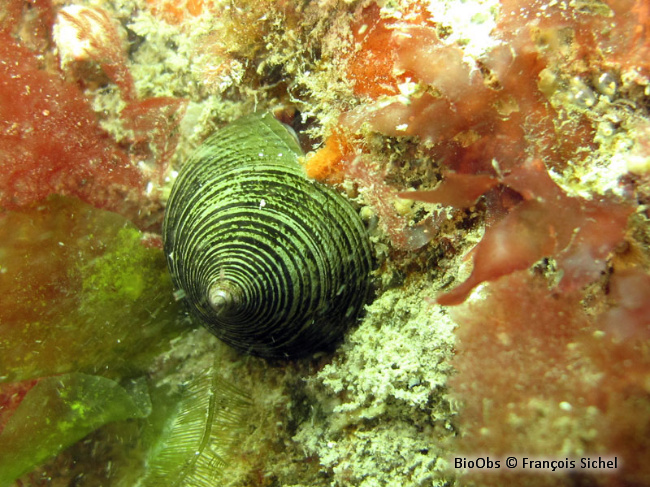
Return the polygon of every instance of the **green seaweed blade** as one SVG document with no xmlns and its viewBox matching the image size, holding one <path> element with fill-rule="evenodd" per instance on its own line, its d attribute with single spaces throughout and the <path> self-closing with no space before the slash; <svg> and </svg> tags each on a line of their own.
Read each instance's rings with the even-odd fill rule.
<svg viewBox="0 0 650 487">
<path fill-rule="evenodd" d="M 147 475 L 139 482 L 139 487 L 151 487 L 163 485 L 174 487 L 214 487 L 222 476 L 235 440 L 238 436 L 251 403 L 247 396 L 233 386 L 221 379 L 216 368 L 211 368 L 188 384 L 157 445 L 153 447 L 147 463 Z"/>
<path fill-rule="evenodd" d="M 34 388 L 30 390 L 7 423 L 0 436 L 0 487 L 9 486 L 19 477 L 65 449 L 101 426 L 111 422 L 147 417 L 152 410 L 146 383 L 143 378 L 133 382 L 126 388 L 107 378 L 79 373 L 72 373 L 42 379 Z"/>
</svg>

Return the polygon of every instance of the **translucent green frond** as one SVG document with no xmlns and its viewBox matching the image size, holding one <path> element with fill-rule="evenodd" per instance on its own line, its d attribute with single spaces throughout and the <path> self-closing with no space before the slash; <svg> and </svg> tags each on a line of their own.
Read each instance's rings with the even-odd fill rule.
<svg viewBox="0 0 650 487">
<path fill-rule="evenodd" d="M 175 411 L 170 418 L 157 445 L 153 447 L 147 465 L 147 473 L 139 487 L 150 487 L 164 485 L 172 487 L 214 487 L 228 461 L 229 453 L 237 436 L 241 431 L 245 416 L 250 406 L 250 401 L 242 392 L 221 379 L 216 368 L 212 368 L 189 383 L 182 396 Z"/>
<path fill-rule="evenodd" d="M 43 379 L 29 391 L 8 422 L 0 435 L 0 486 L 4 487 L 10 485 L 13 481 L 63 450 L 106 423 L 134 418 L 142 418 L 148 416 L 152 410 L 146 383 L 143 378 L 132 382 L 125 387 L 108 378 L 77 373 L 72 373 Z"/>
</svg>

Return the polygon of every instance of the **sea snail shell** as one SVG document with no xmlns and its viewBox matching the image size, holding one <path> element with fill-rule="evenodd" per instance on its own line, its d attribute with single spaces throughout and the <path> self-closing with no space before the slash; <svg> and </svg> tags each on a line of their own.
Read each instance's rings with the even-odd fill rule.
<svg viewBox="0 0 650 487">
<path fill-rule="evenodd" d="M 296 357 L 327 348 L 337 341 L 350 323 L 356 320 L 368 296 L 371 253 L 366 230 L 357 213 L 345 198 L 333 189 L 305 178 L 297 159 L 302 152 L 294 136 L 269 113 L 246 116 L 225 127 L 209 138 L 183 166 L 173 187 L 166 211 L 163 232 L 164 248 L 175 287 L 183 291 L 191 312 L 216 336 L 241 351 L 270 358 Z"/>
</svg>

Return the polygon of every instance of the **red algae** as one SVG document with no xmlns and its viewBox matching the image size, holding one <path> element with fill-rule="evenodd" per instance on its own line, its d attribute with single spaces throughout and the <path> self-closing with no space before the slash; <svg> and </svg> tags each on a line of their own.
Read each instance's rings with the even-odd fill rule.
<svg viewBox="0 0 650 487">
<path fill-rule="evenodd" d="M 342 113 L 340 123 L 344 130 L 356 135 L 368 129 L 388 137 L 415 137 L 426 147 L 429 157 L 441 162 L 447 174 L 457 174 L 459 185 L 463 175 L 490 176 L 496 181 L 525 164 L 532 156 L 548 167 L 562 171 L 570 161 L 584 160 L 587 149 L 595 147 L 593 126 L 585 117 L 561 117 L 539 86 L 542 74 L 556 59 L 556 53 L 541 44 L 539 29 L 548 30 L 547 37 L 564 28 L 589 24 L 594 16 L 576 12 L 569 14 L 559 12 L 557 7 L 550 8 L 548 13 L 541 2 L 526 6 L 513 2 L 505 5 L 499 24 L 505 26 L 496 34 L 508 42 L 490 49 L 478 60 L 467 58 L 461 48 L 441 41 L 431 21 L 427 23 L 420 18 L 388 21 L 378 19 L 373 6 L 362 11 L 364 42 L 374 34 L 383 42 L 369 46 L 364 62 L 370 65 L 365 79 L 358 75 L 352 77 L 355 88 L 362 78 L 384 88 L 390 86 L 390 93 L 356 93 L 376 98 L 381 94 L 382 100 L 366 103 Z M 485 191 L 479 182 L 472 192 L 467 178 L 461 195 L 453 199 L 466 205 L 495 184 L 484 181 Z M 489 219 L 506 214 L 501 207 L 491 208 L 499 199 L 486 198 Z M 531 250 L 526 258 L 511 269 L 528 268 L 541 254 Z M 512 13 L 521 8 L 526 18 L 538 19 L 532 28 Z M 364 69 L 353 61 L 350 65 L 350 72 L 357 73 Z M 522 219 L 528 217 L 523 209 L 534 206 L 531 202 L 518 210 Z M 563 64 L 577 73 L 570 63 L 578 54 L 572 55 Z M 353 142 L 362 153 L 367 150 L 362 143 Z M 375 70 L 384 70 L 379 76 Z M 550 244 L 540 246 L 549 249 Z"/>
<path fill-rule="evenodd" d="M 393 52 L 385 47 L 391 43 L 391 30 L 379 18 L 379 6 L 373 4 L 363 11 L 358 21 L 351 26 L 354 37 L 354 42 L 358 44 L 360 48 L 350 56 L 347 67 L 348 75 L 352 82 L 355 94 L 375 99 L 382 95 L 393 95 L 398 93 L 397 85 L 398 81 L 393 74 L 393 65 L 394 61 Z"/>
<path fill-rule="evenodd" d="M 0 47 L 0 86 L 0 112 L 2 127 L 0 134 L 0 151 L 3 155 L 0 165 L 3 174 L 0 180 L 0 207 L 11 209 L 23 208 L 52 194 L 75 196 L 96 207 L 108 209 L 126 215 L 144 229 L 156 229 L 161 223 L 161 210 L 157 192 L 151 193 L 148 183 L 162 183 L 178 140 L 178 127 L 188 100 L 167 97 L 138 99 L 122 39 L 113 20 L 106 11 L 100 8 L 84 7 L 59 10 L 59 28 L 68 30 L 58 42 L 76 36 L 78 46 L 60 46 L 61 66 L 42 61 L 50 59 L 38 51 L 52 45 L 55 10 L 50 2 L 40 1 L 29 16 L 20 8 L 8 11 L 3 19 Z M 126 128 L 134 135 L 133 139 L 125 139 L 119 144 L 100 127 L 98 118 L 80 86 L 99 82 L 113 83 L 119 88 L 122 99 L 127 105 L 120 115 Z M 97 66 L 104 73 L 105 81 L 95 75 L 85 79 Z M 31 17 L 30 28 L 23 24 Z"/>
<path fill-rule="evenodd" d="M 489 228 L 480 242 L 472 251 L 472 255 L 474 266 L 471 274 L 468 279 L 451 291 L 438 296 L 437 303 L 444 305 L 456 305 L 464 302 L 474 288 L 482 282 L 493 280 L 518 270 L 526 269 L 542 257 L 553 253 L 555 245 L 552 225 L 548 220 L 547 208 L 535 201 L 528 201 L 521 204 L 502 221 L 493 227 Z"/>
<path fill-rule="evenodd" d="M 145 161 L 145 167 L 140 166 L 143 174 L 158 185 L 162 186 L 179 139 L 178 127 L 185 113 L 188 101 L 184 99 L 169 97 L 154 97 L 141 100 L 133 100 L 119 113 L 126 127 L 134 133 L 130 141 L 131 147 L 130 156 L 140 161 Z"/>
<path fill-rule="evenodd" d="M 537 87 L 537 76 L 544 66 L 536 53 L 511 53 L 508 49 L 496 48 L 487 55 L 483 68 L 490 70 L 489 76 L 481 74 L 480 66 L 467 64 L 459 48 L 442 44 L 431 27 L 400 25 L 393 30 L 397 60 L 396 66 L 411 73 L 414 81 L 429 84 L 437 89 L 437 95 L 426 92 L 413 94 L 406 99 L 367 105 L 343 114 L 341 124 L 356 131 L 366 121 L 378 132 L 391 136 L 415 136 L 433 145 L 433 155 L 445 161 L 449 169 L 462 173 L 479 173 L 494 174 L 493 160 L 497 160 L 502 171 L 516 167 L 523 162 L 522 156 L 531 145 L 527 138 L 526 126 L 536 126 L 536 144 L 540 155 L 547 154 L 552 144 L 558 141 L 551 121 L 554 111 Z M 576 140 L 561 150 L 563 155 L 573 154 Z M 545 134 L 552 138 L 547 143 Z M 554 147 L 555 156 L 559 151 Z"/>
<path fill-rule="evenodd" d="M 348 57 L 346 70 L 347 76 L 352 83 L 354 92 L 357 96 L 367 97 L 373 99 L 388 95 L 395 95 L 399 93 L 399 84 L 409 79 L 412 74 L 408 69 L 400 70 L 396 63 L 399 59 L 399 53 L 394 32 L 396 22 L 392 19 L 381 19 L 379 6 L 374 3 L 359 11 L 357 20 L 351 25 L 354 47 Z M 421 5 L 413 2 L 403 13 L 405 18 L 409 24 L 435 26 Z"/>
<path fill-rule="evenodd" d="M 452 380 L 453 394 L 465 404 L 461 416 L 463 427 L 459 448 L 465 454 L 513 455 L 562 459 L 599 455 L 617 455 L 622 471 L 616 477 L 598 476 L 603 485 L 617 485 L 623 479 L 639 481 L 650 474 L 646 466 L 641 466 L 638 461 L 650 452 L 647 436 L 634 434 L 632 422 L 647 432 L 648 403 L 640 400 L 642 383 L 620 377 L 622 364 L 613 356 L 619 347 L 599 334 L 598 329 L 582 309 L 579 293 L 550 293 L 541 279 L 517 273 L 489 286 L 486 300 L 459 308 L 453 313 L 458 323 L 459 351 L 454 361 L 459 372 Z M 650 372 L 650 356 L 638 349 L 630 357 L 642 373 L 639 378 Z M 480 485 L 500 485 L 509 480 L 523 480 L 514 473 L 507 473 L 507 478 L 497 474 L 495 479 L 487 479 Z M 542 485 L 565 485 L 562 477 L 541 477 Z M 632 442 L 637 450 L 623 445 L 623 437 Z M 636 413 L 632 419 L 623 419 L 623 413 Z M 601 355 L 608 355 L 608 360 L 600 360 Z M 471 484 L 471 476 L 464 481 Z"/>
<path fill-rule="evenodd" d="M 21 208 L 54 193 L 75 195 L 100 208 L 119 209 L 129 191 L 142 191 L 145 182 L 139 170 L 131 164 L 126 154 L 115 146 L 100 128 L 88 103 L 75 86 L 66 83 L 57 76 L 40 69 L 38 60 L 31 51 L 22 47 L 8 35 L 0 33 L 0 57 L 4 60 L 0 65 L 0 116 L 3 129 L 0 136 L 0 151 L 3 155 L 0 166 L 3 175 L 0 179 L 0 206 L 7 208 Z"/>
<path fill-rule="evenodd" d="M 390 241 L 396 249 L 412 251 L 422 247 L 434 237 L 437 225 L 427 221 L 416 227 L 410 226 L 406 218 L 398 213 L 392 203 L 396 199 L 397 191 L 392 187 L 385 183 L 383 174 L 377 172 L 375 167 L 363 157 L 358 157 L 346 164 L 345 169 L 347 175 L 363 185 L 373 189 L 365 196 L 376 212 L 381 223 Z"/>
<path fill-rule="evenodd" d="M 400 197 L 461 208 L 455 218 L 482 211 L 486 227 L 482 238 L 469 254 L 474 265 L 470 278 L 437 298 L 439 304 L 461 306 L 451 311 L 458 327 L 457 375 L 451 381 L 451 395 L 461 403 L 459 452 L 470 455 L 518 455 L 579 458 L 588 454 L 617 456 L 624 467 L 613 477 L 596 476 L 601 485 L 621 485 L 626 482 L 647 482 L 650 472 L 640 459 L 650 454 L 648 435 L 650 408 L 647 400 L 650 359 L 647 350 L 649 301 L 647 269 L 615 270 L 608 281 L 613 255 L 629 236 L 628 220 L 638 206 L 632 198 L 593 194 L 570 195 L 551 179 L 549 169 L 562 173 L 597 148 L 594 116 L 584 110 L 598 101 L 589 99 L 589 81 L 611 71 L 625 72 L 644 86 L 645 62 L 637 59 L 641 51 L 625 53 L 625 46 L 645 44 L 647 23 L 634 24 L 647 13 L 634 1 L 630 12 L 609 1 L 616 17 L 538 2 L 504 1 L 495 36 L 505 41 L 476 60 L 466 57 L 461 47 L 442 42 L 433 28 L 394 21 L 384 57 L 400 73 L 407 73 L 412 84 L 394 81 L 400 93 L 344 111 L 339 122 L 353 134 L 370 133 L 415 139 L 439 166 L 443 181 L 433 190 L 425 190 L 416 180 L 416 191 L 398 193 Z M 569 485 L 568 477 L 526 476 L 510 472 L 505 476 L 462 476 L 460 482 L 469 485 L 502 485 L 515 482 L 528 485 Z M 597 301 L 602 286 L 610 286 L 609 307 L 599 315 Z M 553 97 L 564 89 L 576 109 L 571 113 Z M 480 283 L 486 283 L 478 300 L 462 304 Z M 382 190 L 382 203 L 370 202 L 376 208 L 389 206 L 390 192 Z M 399 223 L 391 222 L 391 235 L 399 235 Z M 609 97 L 612 89 L 595 86 Z M 381 220 L 390 221 L 381 210 L 376 210 Z M 406 239 L 409 228 L 404 224 L 401 229 Z M 641 70 L 630 75 L 631 65 Z M 357 143 L 360 153 L 368 149 Z"/>
<path fill-rule="evenodd" d="M 620 469 L 614 477 L 592 473 L 604 485 L 623 485 L 618 482 L 645 482 L 650 476 L 650 469 L 639 460 L 650 454 L 648 435 L 650 407 L 647 402 L 650 355 L 640 342 L 618 343 L 602 332 L 598 324 L 582 310 L 581 293 L 556 293 L 549 291 L 543 280 L 520 272 L 489 285 L 484 301 L 461 306 L 453 314 L 458 323 L 459 352 L 454 360 L 458 373 L 452 380 L 452 393 L 465 404 L 461 416 L 463 428 L 459 446 L 463 454 L 515 455 L 550 458 L 578 458 L 588 456 L 617 456 Z M 542 477 L 544 485 L 564 485 L 561 477 Z M 480 485 L 501 485 L 508 479 L 498 476 Z"/>
<path fill-rule="evenodd" d="M 433 203 L 437 203 L 448 206 L 453 206 L 457 208 L 465 208 L 475 204 L 479 197 L 498 184 L 498 180 L 491 176 L 479 174 L 475 175 L 471 174 L 461 174 L 450 172 L 445 175 L 445 179 L 433 190 L 406 192 L 399 193 L 398 197 Z"/>
<path fill-rule="evenodd" d="M 401 197 L 417 200 L 466 207 L 474 203 L 478 197 L 498 184 L 502 184 L 521 195 L 521 202 L 514 205 L 500 221 L 488 227 L 481 241 L 472 251 L 474 267 L 470 277 L 455 289 L 438 297 L 438 303 L 445 305 L 453 305 L 462 303 L 480 282 L 493 280 L 518 270 L 527 269 L 543 257 L 555 257 L 564 273 L 559 285 L 563 290 L 576 289 L 596 280 L 605 267 L 605 259 L 622 242 L 632 206 L 603 199 L 589 200 L 567 196 L 551 179 L 540 161 L 531 161 L 500 180 L 486 176 L 449 174 L 447 179 L 436 190 L 400 193 Z"/>
<path fill-rule="evenodd" d="M 599 388 L 593 392 L 592 400 L 603 414 L 604 420 L 598 427 L 599 438 L 614 452 L 624 458 L 624 474 L 620 477 L 629 484 L 646 485 L 650 479 L 650 469 L 646 460 L 650 454 L 650 405 L 647 400 L 650 389 L 650 354 L 648 350 L 648 341 L 650 326 L 648 308 L 650 300 L 650 276 L 637 266 L 619 271 L 615 270 L 609 285 L 611 302 L 609 308 L 595 318 L 596 326 L 604 331 L 606 338 L 586 349 L 586 353 L 605 374 L 599 384 Z"/>
<path fill-rule="evenodd" d="M 463 52 L 459 47 L 442 44 L 433 28 L 420 25 L 408 25 L 401 25 L 392 31 L 392 40 L 395 46 L 394 50 L 396 55 L 395 68 L 406 72 L 413 78 L 432 86 L 452 102 L 464 102 L 470 93 L 467 88 L 481 89 L 479 77 L 471 75 L 471 67 L 463 59 Z M 480 100 L 480 96 L 470 96 L 473 102 Z"/>
<path fill-rule="evenodd" d="M 548 439 L 552 445 L 530 445 L 525 433 L 506 418 L 511 414 L 522 414 L 532 420 L 537 413 L 520 399 L 522 391 L 526 391 L 527 400 L 543 394 L 560 402 L 569 398 L 582 395 L 583 386 L 579 382 L 579 372 L 569 380 L 565 378 L 570 372 L 571 351 L 567 346 L 583 334 L 588 319 L 581 310 L 575 296 L 553 294 L 548 291 L 543 281 L 520 272 L 490 285 L 488 297 L 482 302 L 464 305 L 454 310 L 454 318 L 460 325 L 458 329 L 459 351 L 455 360 L 458 375 L 452 379 L 454 394 L 463 400 L 464 437 L 461 441 L 463 449 L 501 454 L 535 448 L 525 453 L 551 454 L 559 449 L 564 438 Z M 485 400 L 492 401 L 491 409 L 485 410 Z M 508 403 L 521 410 L 512 411 Z M 488 428 L 487 432 L 480 433 L 481 428 Z"/>
<path fill-rule="evenodd" d="M 41 54 L 46 54 L 51 47 L 50 38 L 55 15 L 55 10 L 51 0 L 18 0 L 14 1 L 4 1 L 0 7 L 0 31 L 13 35 L 19 36 L 26 47 Z"/>
</svg>

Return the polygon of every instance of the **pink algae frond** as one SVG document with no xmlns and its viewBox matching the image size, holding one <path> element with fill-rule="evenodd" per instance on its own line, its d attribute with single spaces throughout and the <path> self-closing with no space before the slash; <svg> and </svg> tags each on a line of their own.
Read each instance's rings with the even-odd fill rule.
<svg viewBox="0 0 650 487">
<path fill-rule="evenodd" d="M 628 217 L 632 210 L 629 206 L 605 200 L 587 200 L 566 195 L 550 177 L 540 161 L 530 160 L 527 164 L 512 171 L 509 175 L 499 179 L 486 176 L 452 174 L 436 190 L 399 194 L 406 198 L 444 204 L 456 203 L 462 207 L 472 205 L 481 189 L 486 191 L 499 184 L 510 188 L 522 196 L 522 201 L 511 209 L 501 221 L 487 228 L 482 239 L 472 251 L 473 270 L 469 278 L 453 290 L 438 297 L 438 304 L 453 305 L 462 303 L 476 286 L 485 281 L 491 281 L 519 270 L 527 269 L 543 257 L 555 257 L 564 273 L 559 285 L 564 290 L 575 289 L 595 280 L 604 268 L 605 259 L 623 239 Z M 455 195 L 455 190 L 465 190 L 465 194 Z"/>
<path fill-rule="evenodd" d="M 449 172 L 435 190 L 423 191 L 402 192 L 397 195 L 402 198 L 410 199 L 432 203 L 436 203 L 459 208 L 463 208 L 468 207 L 475 203 L 479 197 L 498 184 L 498 180 L 491 176 L 480 174 L 461 174 Z"/>
</svg>

